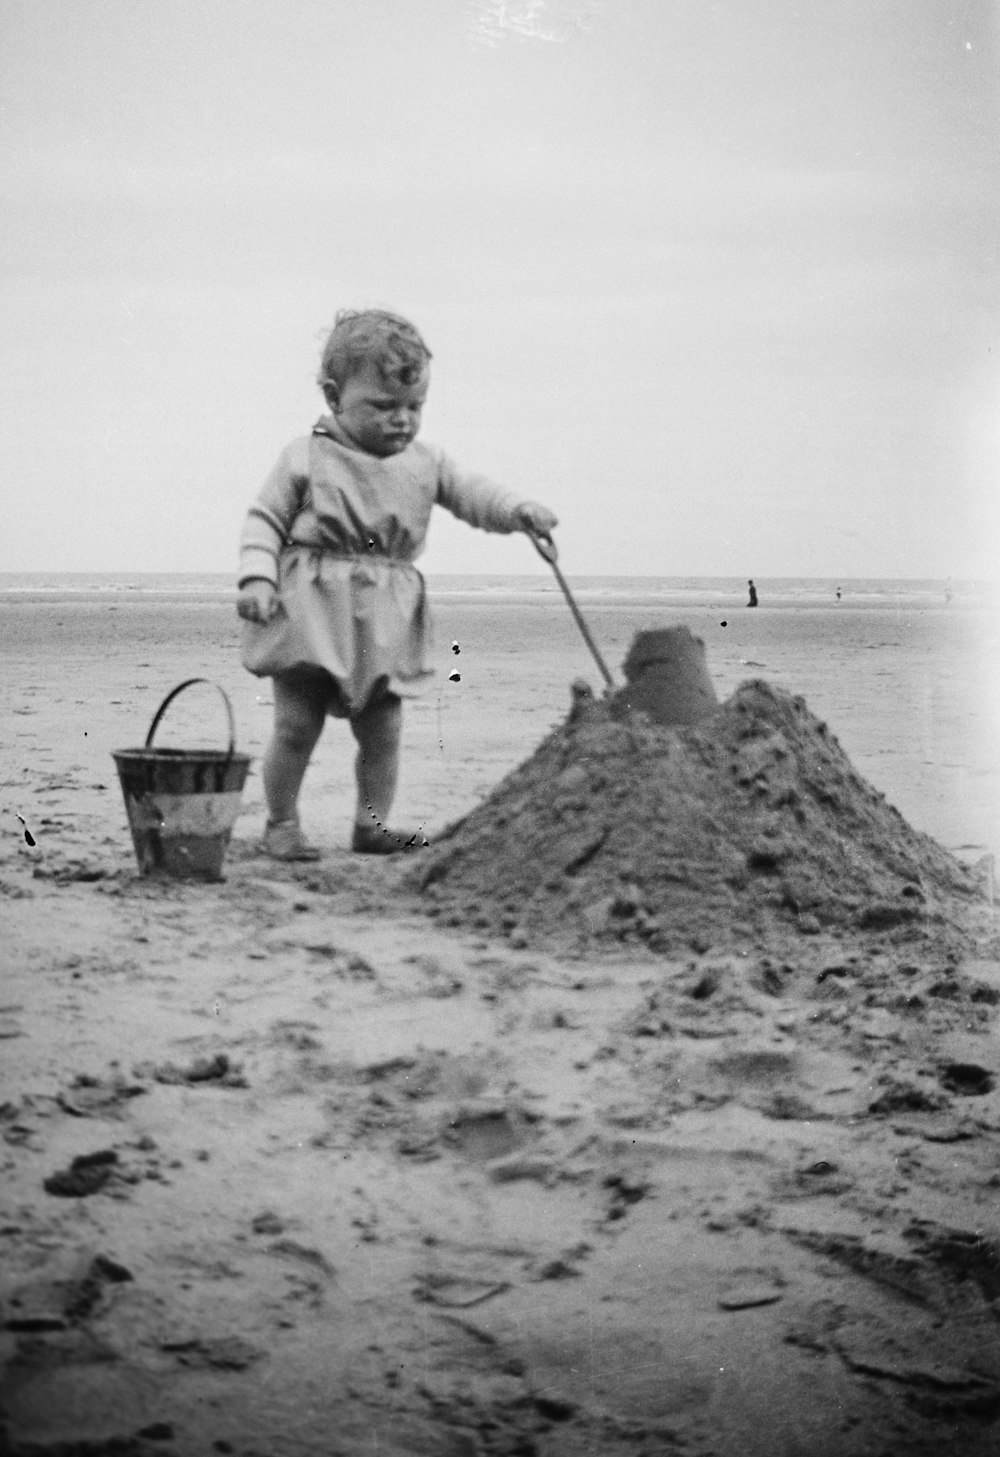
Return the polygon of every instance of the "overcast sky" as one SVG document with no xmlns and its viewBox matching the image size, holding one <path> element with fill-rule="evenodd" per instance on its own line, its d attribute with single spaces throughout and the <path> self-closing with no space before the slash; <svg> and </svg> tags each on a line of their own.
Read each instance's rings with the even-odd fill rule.
<svg viewBox="0 0 1000 1457">
<path fill-rule="evenodd" d="M 6 474 L 0 570 L 232 571 L 242 514 L 282 446 L 321 412 L 314 377 L 322 333 L 340 306 L 382 304 L 411 315 L 435 354 L 423 437 L 558 511 L 564 567 L 573 573 L 1000 577 L 1000 290 L 998 205 L 1000 14 L 995 0 L 229 0 L 0 0 L 3 470 Z M 535 571 L 540 564 L 524 539 L 488 538 L 437 513 L 423 566 L 429 571 Z"/>
</svg>

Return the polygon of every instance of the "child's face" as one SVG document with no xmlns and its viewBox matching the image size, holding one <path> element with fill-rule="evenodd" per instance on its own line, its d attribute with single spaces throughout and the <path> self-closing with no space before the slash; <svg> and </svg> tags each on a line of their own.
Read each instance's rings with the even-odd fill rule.
<svg viewBox="0 0 1000 1457">
<path fill-rule="evenodd" d="M 425 369 L 416 382 L 407 384 L 385 377 L 375 365 L 368 364 L 349 377 L 330 401 L 333 412 L 342 428 L 361 450 L 381 458 L 390 457 L 405 450 L 417 434 L 429 384 L 429 371 Z"/>
</svg>

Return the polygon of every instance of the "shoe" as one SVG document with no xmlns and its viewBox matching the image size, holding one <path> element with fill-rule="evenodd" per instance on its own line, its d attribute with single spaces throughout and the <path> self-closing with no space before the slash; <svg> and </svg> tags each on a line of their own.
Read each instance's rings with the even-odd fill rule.
<svg viewBox="0 0 1000 1457">
<path fill-rule="evenodd" d="M 320 852 L 306 840 L 296 820 L 287 820 L 267 824 L 261 840 L 261 848 L 265 854 L 276 860 L 292 862 L 297 861 L 317 861 L 320 857 Z"/>
<path fill-rule="evenodd" d="M 429 843 L 421 830 L 412 831 L 387 829 L 377 824 L 365 825 L 356 823 L 353 828 L 351 848 L 355 853 L 386 855 L 427 846 Z"/>
</svg>

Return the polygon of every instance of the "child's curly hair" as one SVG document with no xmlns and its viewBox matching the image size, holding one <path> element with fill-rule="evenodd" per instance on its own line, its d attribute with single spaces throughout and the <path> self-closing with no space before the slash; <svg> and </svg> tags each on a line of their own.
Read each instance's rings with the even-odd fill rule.
<svg viewBox="0 0 1000 1457">
<path fill-rule="evenodd" d="M 373 364 L 384 378 L 409 386 L 419 380 L 432 356 L 418 330 L 403 317 L 382 309 L 340 310 L 323 349 L 317 382 L 326 395 L 331 385 L 338 391 L 357 369 L 364 364 Z"/>
</svg>

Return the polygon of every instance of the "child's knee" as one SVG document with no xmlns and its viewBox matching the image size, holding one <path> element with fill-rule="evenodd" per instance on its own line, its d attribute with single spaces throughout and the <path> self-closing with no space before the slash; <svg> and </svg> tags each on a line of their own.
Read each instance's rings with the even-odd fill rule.
<svg viewBox="0 0 1000 1457">
<path fill-rule="evenodd" d="M 314 747 L 321 733 L 325 715 L 316 704 L 304 698 L 298 698 L 285 694 L 280 702 L 275 703 L 275 738 L 285 750 L 292 752 L 308 752 Z"/>
<path fill-rule="evenodd" d="M 389 695 L 374 704 L 368 706 L 363 713 L 352 719 L 351 724 L 354 735 L 360 747 L 370 752 L 386 753 L 398 751 L 401 735 L 402 721 L 401 700 L 393 695 Z"/>
<path fill-rule="evenodd" d="M 284 751 L 299 754 L 311 752 L 320 736 L 321 727 L 317 727 L 311 722 L 296 722 L 285 720 L 276 725 L 275 734 L 276 739 Z"/>
</svg>

